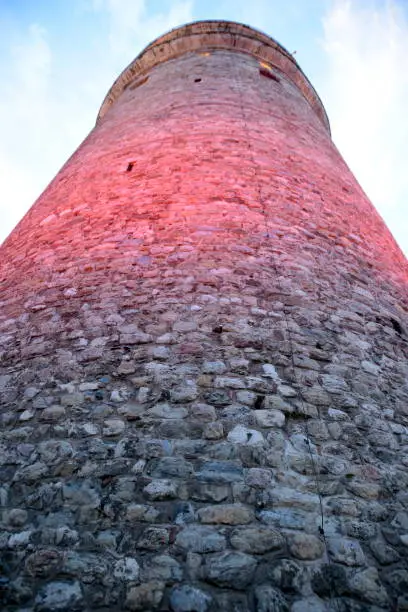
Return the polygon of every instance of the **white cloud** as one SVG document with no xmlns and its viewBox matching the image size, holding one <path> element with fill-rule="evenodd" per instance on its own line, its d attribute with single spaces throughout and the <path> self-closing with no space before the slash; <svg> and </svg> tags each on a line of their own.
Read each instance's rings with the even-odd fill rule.
<svg viewBox="0 0 408 612">
<path fill-rule="evenodd" d="M 408 253 L 408 174 L 406 170 L 408 155 L 408 76 L 406 65 L 408 54 L 408 18 L 402 7 L 393 1 L 381 2 L 370 0 L 360 3 L 349 0 L 336 0 L 323 18 L 324 34 L 323 46 L 326 53 L 327 71 L 319 89 L 329 114 L 334 139 L 345 159 L 374 204 L 387 223 L 401 247 Z"/>
<path fill-rule="evenodd" d="M 171 2 L 168 11 L 153 12 L 147 8 L 147 0 L 93 0 L 93 10 L 107 12 L 110 21 L 109 42 L 111 52 L 119 56 L 130 55 L 130 60 L 147 44 L 173 27 L 192 20 L 192 0 L 182 0 Z"/>
<path fill-rule="evenodd" d="M 51 51 L 47 43 L 45 31 L 36 24 L 32 24 L 21 40 L 16 40 L 11 44 L 7 79 L 2 79 L 3 89 L 0 101 L 0 128 L 1 138 L 0 161 L 1 193 L 0 213 L 2 220 L 1 233 L 5 235 L 27 207 L 27 202 L 36 195 L 36 188 L 40 166 L 35 143 L 39 142 L 47 119 L 47 101 L 49 97 L 49 86 L 52 63 Z"/>
</svg>

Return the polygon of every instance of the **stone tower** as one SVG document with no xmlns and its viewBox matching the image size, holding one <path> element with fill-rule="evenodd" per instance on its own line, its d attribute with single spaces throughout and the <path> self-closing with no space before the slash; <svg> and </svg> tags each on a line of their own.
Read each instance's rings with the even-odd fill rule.
<svg viewBox="0 0 408 612">
<path fill-rule="evenodd" d="M 352 612 L 408 609 L 408 368 L 407 261 L 333 145 L 326 114 L 316 92 L 290 54 L 270 37 L 238 23 L 205 21 L 175 29 L 149 45 L 119 77 L 104 100 L 96 126 L 3 245 L 1 252 L 1 440 L 0 501 L 3 610 L 47 611 L 118 610 Z"/>
</svg>

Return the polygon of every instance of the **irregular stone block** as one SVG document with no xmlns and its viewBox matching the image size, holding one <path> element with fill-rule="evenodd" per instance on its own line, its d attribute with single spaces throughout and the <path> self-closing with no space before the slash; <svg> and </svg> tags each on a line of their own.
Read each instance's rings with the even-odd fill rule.
<svg viewBox="0 0 408 612">
<path fill-rule="evenodd" d="M 257 562 L 255 558 L 244 553 L 227 551 L 219 553 L 207 557 L 204 570 L 206 580 L 216 584 L 217 586 L 238 589 L 242 589 L 246 588 L 252 579 L 256 568 Z"/>
<path fill-rule="evenodd" d="M 324 543 L 317 537 L 312 535 L 301 533 L 300 533 L 289 536 L 289 549 L 293 556 L 302 560 L 312 560 L 320 558 L 323 554 L 325 549 Z"/>
<path fill-rule="evenodd" d="M 149 559 L 149 561 L 145 563 L 142 573 L 142 580 L 149 582 L 154 581 L 165 582 L 166 584 L 170 584 L 181 581 L 183 576 L 183 571 L 179 563 L 171 556 L 163 554 Z"/>
<path fill-rule="evenodd" d="M 244 477 L 244 472 L 242 467 L 239 462 L 225 461 L 206 461 L 196 475 L 198 481 L 213 483 L 228 483 L 242 481 Z"/>
<path fill-rule="evenodd" d="M 117 561 L 116 562 L 113 569 L 113 575 L 117 578 L 121 580 L 126 582 L 130 582 L 137 581 L 139 576 L 140 568 L 138 563 L 135 558 L 131 557 L 126 557 Z"/>
<path fill-rule="evenodd" d="M 175 544 L 183 549 L 198 553 L 220 552 L 226 548 L 226 541 L 224 536 L 213 528 L 197 525 L 193 526 L 187 527 L 176 536 Z"/>
<path fill-rule="evenodd" d="M 262 554 L 269 551 L 281 549 L 284 546 L 285 540 L 281 533 L 273 529 L 264 527 L 251 527 L 236 529 L 233 531 L 230 538 L 232 546 L 240 551 L 255 554 Z"/>
<path fill-rule="evenodd" d="M 160 581 L 152 581 L 139 585 L 141 586 L 133 586 L 128 589 L 125 602 L 126 609 L 133 610 L 146 610 L 144 611 L 155 609 L 159 606 L 162 600 L 165 586 L 165 583 Z"/>
<path fill-rule="evenodd" d="M 327 539 L 329 553 L 334 561 L 349 566 L 360 566 L 366 563 L 365 557 L 360 545 L 357 541 L 344 538 L 337 538 L 331 537 Z"/>
<path fill-rule="evenodd" d="M 149 500 L 156 500 L 173 499 L 177 497 L 177 487 L 176 483 L 166 479 L 158 479 L 153 481 L 144 487 L 143 492 Z"/>
<path fill-rule="evenodd" d="M 211 596 L 200 589 L 197 588 L 190 585 L 181 585 L 173 589 L 170 595 L 170 601 L 171 609 L 175 612 L 207 612 L 210 608 L 213 600 Z"/>
<path fill-rule="evenodd" d="M 349 575 L 348 581 L 348 585 L 352 593 L 356 594 L 364 601 L 387 608 L 389 606 L 390 602 L 388 594 L 385 588 L 381 585 L 378 573 L 375 567 L 371 567 L 366 569 L 358 571 Z"/>
<path fill-rule="evenodd" d="M 228 433 L 227 439 L 231 442 L 235 444 L 240 444 L 251 445 L 261 444 L 264 440 L 263 435 L 259 431 L 245 427 L 241 425 L 237 425 Z"/>
<path fill-rule="evenodd" d="M 252 509 L 240 504 L 222 504 L 218 505 L 204 507 L 197 511 L 198 518 L 202 523 L 219 524 L 227 524 L 232 525 L 245 524 L 251 522 L 254 518 L 254 514 Z"/>
<path fill-rule="evenodd" d="M 50 582 L 41 588 L 36 598 L 35 602 L 36 610 L 43 612 L 51 612 L 55 610 L 65 610 L 79 611 L 82 609 L 83 601 L 83 596 L 80 584 L 78 581 L 69 582 L 67 581 L 57 581 L 53 582 Z"/>
<path fill-rule="evenodd" d="M 255 592 L 256 608 L 257 612 L 289 612 L 289 605 L 281 591 L 269 585 L 260 585 L 255 588 Z"/>
<path fill-rule="evenodd" d="M 278 410 L 254 410 L 253 414 L 256 425 L 260 427 L 268 428 L 277 427 L 283 427 L 285 422 L 285 417 L 284 413 Z"/>
</svg>

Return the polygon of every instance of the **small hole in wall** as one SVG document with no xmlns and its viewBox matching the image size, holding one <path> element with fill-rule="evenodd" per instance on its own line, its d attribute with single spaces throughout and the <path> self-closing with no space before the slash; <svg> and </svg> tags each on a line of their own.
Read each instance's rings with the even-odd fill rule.
<svg viewBox="0 0 408 612">
<path fill-rule="evenodd" d="M 280 81 L 280 79 L 269 69 L 262 67 L 259 69 L 259 73 L 263 76 L 275 81 L 275 82 L 279 83 Z"/>
<path fill-rule="evenodd" d="M 264 396 L 260 395 L 257 395 L 254 406 L 255 409 L 261 409 L 263 405 L 264 401 Z"/>
<path fill-rule="evenodd" d="M 126 172 L 131 172 L 134 166 L 134 162 L 129 162 L 126 169 Z"/>
<path fill-rule="evenodd" d="M 201 82 L 202 79 L 200 78 L 195 78 L 194 81 L 196 83 Z"/>
<path fill-rule="evenodd" d="M 394 330 L 400 335 L 402 335 L 403 330 L 399 322 L 395 319 L 391 318 L 391 323 Z"/>
<path fill-rule="evenodd" d="M 403 337 L 406 335 L 406 332 L 397 319 L 390 317 L 391 318 L 387 318 L 377 317 L 379 316 L 375 317 L 376 323 L 381 326 L 387 326 L 391 325 L 394 331 L 399 335 Z"/>
</svg>

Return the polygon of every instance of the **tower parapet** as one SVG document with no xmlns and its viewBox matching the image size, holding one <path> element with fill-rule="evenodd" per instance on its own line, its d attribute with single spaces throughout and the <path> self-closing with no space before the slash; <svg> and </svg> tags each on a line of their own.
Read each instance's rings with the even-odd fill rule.
<svg viewBox="0 0 408 612">
<path fill-rule="evenodd" d="M 176 28 L 155 40 L 144 49 L 129 65 L 120 75 L 109 91 L 102 105 L 98 115 L 98 121 L 102 118 L 110 107 L 127 87 L 137 79 L 146 75 L 151 69 L 160 64 L 190 52 L 221 49 L 232 50 L 248 54 L 276 68 L 284 74 L 297 86 L 328 130 L 330 130 L 328 118 L 320 98 L 294 58 L 285 48 L 272 38 L 253 28 L 243 24 L 227 21 L 210 20 L 192 23 Z"/>
</svg>

